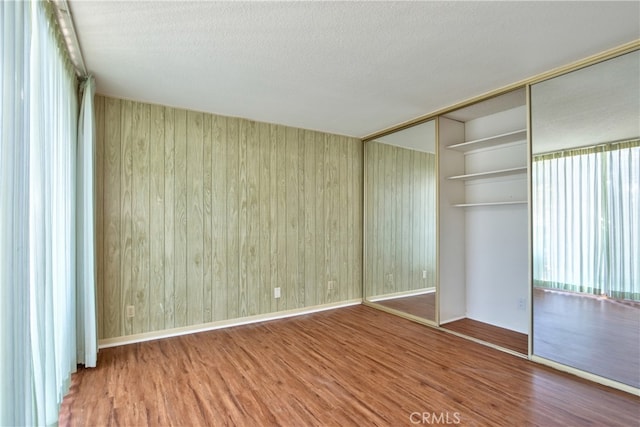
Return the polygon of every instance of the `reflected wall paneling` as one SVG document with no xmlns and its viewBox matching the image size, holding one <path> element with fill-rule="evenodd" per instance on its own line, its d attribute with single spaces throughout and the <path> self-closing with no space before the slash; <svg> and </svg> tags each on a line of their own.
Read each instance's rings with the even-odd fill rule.
<svg viewBox="0 0 640 427">
<path fill-rule="evenodd" d="M 362 142 L 356 139 L 281 126 L 111 98 L 96 95 L 97 152 L 98 304 L 100 339 L 200 324 L 348 300 L 361 297 Z M 136 316 L 127 318 L 126 309 L 133 304 Z M 273 299 L 273 288 L 281 287 L 282 297 Z"/>
<path fill-rule="evenodd" d="M 435 245 L 432 244 L 435 238 L 435 222 L 432 210 L 427 207 L 435 205 L 435 182 L 427 176 L 435 176 L 435 155 L 372 141 L 366 146 L 367 154 L 367 232 L 368 240 L 366 249 L 367 297 L 371 300 L 400 293 L 435 287 Z M 427 271 L 427 278 L 423 277 L 423 271 Z M 426 228 L 432 226 L 431 234 Z M 431 222 L 427 219 L 431 214 Z"/>
</svg>

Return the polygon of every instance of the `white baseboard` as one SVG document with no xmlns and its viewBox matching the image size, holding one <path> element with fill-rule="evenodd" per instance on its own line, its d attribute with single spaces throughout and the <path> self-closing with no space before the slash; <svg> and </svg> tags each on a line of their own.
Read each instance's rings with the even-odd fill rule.
<svg viewBox="0 0 640 427">
<path fill-rule="evenodd" d="M 202 332 L 231 327 L 261 322 L 303 315 L 339 308 L 361 304 L 362 299 L 354 299 L 345 301 L 295 309 L 240 318 L 182 327 L 118 337 L 99 340 L 99 349 L 112 347 L 160 339 Z"/>
</svg>

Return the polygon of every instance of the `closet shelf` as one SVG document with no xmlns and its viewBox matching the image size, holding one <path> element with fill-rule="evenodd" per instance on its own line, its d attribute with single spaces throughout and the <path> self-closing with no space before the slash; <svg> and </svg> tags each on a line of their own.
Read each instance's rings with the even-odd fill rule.
<svg viewBox="0 0 640 427">
<path fill-rule="evenodd" d="M 504 176 L 526 173 L 528 167 L 524 166 L 522 167 L 511 168 L 505 169 L 497 170 L 468 174 L 447 177 L 447 179 L 452 180 L 469 180 L 486 178 Z"/>
<path fill-rule="evenodd" d="M 449 149 L 464 152 L 492 147 L 522 140 L 526 140 L 527 130 L 525 129 L 522 129 L 502 134 L 465 142 L 450 145 L 445 148 Z"/>
<path fill-rule="evenodd" d="M 452 207 L 460 207 L 464 208 L 466 207 L 489 206 L 512 205 L 521 204 L 525 204 L 529 203 L 525 200 L 518 200 L 514 201 L 491 202 L 466 203 L 454 204 L 453 203 Z"/>
</svg>

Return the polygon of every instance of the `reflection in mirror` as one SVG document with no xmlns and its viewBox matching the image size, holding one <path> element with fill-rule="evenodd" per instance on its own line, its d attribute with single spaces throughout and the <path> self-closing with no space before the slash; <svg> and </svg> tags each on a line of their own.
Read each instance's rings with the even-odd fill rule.
<svg viewBox="0 0 640 427">
<path fill-rule="evenodd" d="M 640 387 L 640 74 L 640 53 L 636 51 L 531 86 L 532 166 L 533 343 L 532 354 L 635 387 Z"/>
<path fill-rule="evenodd" d="M 435 322 L 436 304 L 435 286 L 436 278 L 436 198 L 435 121 L 430 121 L 365 143 L 365 227 L 364 282 L 366 300 L 423 319 Z"/>
</svg>

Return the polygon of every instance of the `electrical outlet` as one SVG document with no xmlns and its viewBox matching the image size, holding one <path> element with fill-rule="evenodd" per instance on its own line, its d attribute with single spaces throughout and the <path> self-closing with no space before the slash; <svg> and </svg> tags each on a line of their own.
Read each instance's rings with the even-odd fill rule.
<svg viewBox="0 0 640 427">
<path fill-rule="evenodd" d="M 133 305 L 128 305 L 126 308 L 126 314 L 128 318 L 132 318 L 135 317 L 135 306 Z"/>
<path fill-rule="evenodd" d="M 422 278 L 425 279 L 427 278 L 427 270 L 423 270 L 422 274 Z"/>
<path fill-rule="evenodd" d="M 526 299 L 524 298 L 519 298 L 518 301 L 518 310 L 524 311 L 525 309 L 526 311 Z"/>
<path fill-rule="evenodd" d="M 331 280 L 329 281 L 328 282 L 328 290 L 334 290 L 336 286 L 336 282 L 335 280 Z"/>
<path fill-rule="evenodd" d="M 276 287 L 275 289 L 274 287 L 274 299 L 275 297 L 277 299 L 281 297 L 281 289 L 280 287 Z"/>
</svg>

